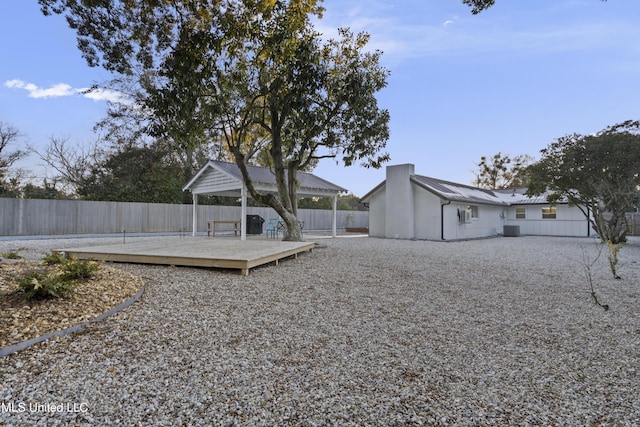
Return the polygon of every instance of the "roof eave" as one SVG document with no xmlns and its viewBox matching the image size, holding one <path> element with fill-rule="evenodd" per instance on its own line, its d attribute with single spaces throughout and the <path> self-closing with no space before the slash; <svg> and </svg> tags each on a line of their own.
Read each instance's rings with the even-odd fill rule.
<svg viewBox="0 0 640 427">
<path fill-rule="evenodd" d="M 201 167 L 199 171 L 191 178 L 187 184 L 183 186 L 182 191 L 187 191 L 187 190 L 191 191 L 191 188 L 194 184 L 205 172 L 208 168 L 213 167 L 211 161 L 209 161 L 202 167 Z"/>
<path fill-rule="evenodd" d="M 368 203 L 368 199 L 374 194 L 380 190 L 385 186 L 386 182 L 386 179 L 379 184 L 367 193 L 362 197 L 359 200 L 360 203 Z"/>
</svg>

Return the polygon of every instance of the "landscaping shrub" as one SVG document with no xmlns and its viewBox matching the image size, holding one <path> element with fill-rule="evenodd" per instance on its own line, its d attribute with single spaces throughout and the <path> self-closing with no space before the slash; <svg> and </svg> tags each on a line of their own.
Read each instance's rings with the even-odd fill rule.
<svg viewBox="0 0 640 427">
<path fill-rule="evenodd" d="M 99 269 L 99 263 L 92 261 L 81 261 L 74 259 L 66 259 L 60 266 L 60 270 L 62 273 L 65 280 L 78 280 L 87 279 L 93 276 L 95 272 Z"/>
<path fill-rule="evenodd" d="M 84 280 L 90 278 L 99 270 L 100 264 L 93 261 L 78 260 L 73 258 L 67 259 L 60 253 L 52 252 L 45 257 L 43 263 L 48 267 L 38 270 L 33 270 L 26 273 L 17 279 L 18 288 L 17 292 L 22 294 L 24 299 L 40 299 L 66 297 L 71 295 L 75 291 L 78 281 Z"/>
<path fill-rule="evenodd" d="M 48 265 L 53 265 L 62 264 L 67 260 L 62 252 L 51 251 L 48 255 L 44 257 L 43 262 Z"/>
<path fill-rule="evenodd" d="M 18 278 L 19 291 L 22 295 L 24 299 L 39 299 L 64 297 L 68 296 L 75 291 L 76 285 L 71 281 L 63 280 L 62 274 L 54 273 L 48 273 L 41 271 L 32 271 Z"/>
<path fill-rule="evenodd" d="M 9 252 L 5 253 L 0 253 L 0 257 L 8 259 L 23 259 L 24 257 L 19 254 L 19 252 L 25 250 L 25 248 L 21 248 L 14 250 L 10 250 Z"/>
</svg>

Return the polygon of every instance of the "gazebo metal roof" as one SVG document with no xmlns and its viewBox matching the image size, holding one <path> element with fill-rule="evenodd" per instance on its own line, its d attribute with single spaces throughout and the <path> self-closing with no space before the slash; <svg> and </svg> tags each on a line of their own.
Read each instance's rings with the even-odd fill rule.
<svg viewBox="0 0 640 427">
<path fill-rule="evenodd" d="M 223 161 L 209 160 L 183 188 L 184 192 L 188 190 L 195 194 L 239 195 L 243 185 L 243 177 L 237 164 Z M 296 177 L 300 184 L 298 191 L 299 196 L 332 196 L 348 190 L 310 173 L 304 172 L 298 172 Z M 250 178 L 258 191 L 273 192 L 277 191 L 275 176 L 274 172 L 269 168 L 256 166 L 247 166 Z"/>
</svg>

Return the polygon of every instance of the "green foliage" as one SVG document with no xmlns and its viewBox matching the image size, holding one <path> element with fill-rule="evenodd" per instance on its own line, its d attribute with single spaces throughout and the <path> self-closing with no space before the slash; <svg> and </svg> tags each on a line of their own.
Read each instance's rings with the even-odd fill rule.
<svg viewBox="0 0 640 427">
<path fill-rule="evenodd" d="M 23 186 L 21 190 L 22 197 L 26 199 L 67 199 L 70 197 L 65 192 L 58 189 L 55 184 L 49 183 L 46 179 L 44 179 L 41 187 L 32 183 L 28 183 Z"/>
<path fill-rule="evenodd" d="M 17 283 L 23 298 L 27 300 L 32 299 L 58 298 L 67 296 L 75 291 L 76 286 L 73 282 L 64 280 L 60 274 L 48 274 L 42 271 L 31 271 L 18 279 Z"/>
<path fill-rule="evenodd" d="M 78 35 L 78 45 L 89 65 L 103 67 L 122 76 L 135 90 L 138 109 L 153 113 L 147 127 L 153 136 L 194 146 L 217 134 L 242 171 L 250 196 L 262 204 L 273 207 L 289 226 L 285 239 L 300 240 L 297 224 L 297 171 L 307 170 L 322 158 L 336 158 L 347 166 L 358 163 L 366 167 L 379 168 L 390 156 L 384 151 L 389 135 L 389 112 L 377 106 L 376 93 L 387 85 L 388 70 L 380 65 L 381 52 L 366 51 L 369 34 L 353 34 L 347 29 L 339 30 L 339 38 L 325 42 L 313 27 L 311 16 L 321 17 L 323 11 L 318 0 L 282 1 L 262 0 L 224 1 L 220 4 L 197 0 L 165 2 L 83 2 L 60 0 L 38 0 L 44 14 L 62 13 Z M 272 167 L 278 186 L 278 194 L 263 194 L 256 190 L 245 167 L 256 158 Z M 84 195 L 91 197 L 106 188 L 128 188 L 104 178 L 91 183 Z"/>
<path fill-rule="evenodd" d="M 299 200 L 298 207 L 304 209 L 320 209 L 329 210 L 333 209 L 333 197 L 309 197 Z M 359 198 L 351 194 L 343 196 L 338 196 L 337 205 L 337 210 L 366 210 L 363 204 L 359 203 Z"/>
<path fill-rule="evenodd" d="M 43 262 L 47 265 L 59 265 L 65 263 L 66 259 L 66 258 L 63 253 L 54 251 L 51 251 L 50 253 L 43 258 Z"/>
<path fill-rule="evenodd" d="M 471 7 L 472 7 L 472 12 L 473 14 L 477 14 L 486 9 L 487 9 L 495 4 L 495 0 L 462 0 L 463 3 Z"/>
<path fill-rule="evenodd" d="M 63 279 L 73 281 L 91 278 L 100 268 L 100 264 L 94 261 L 78 260 L 71 258 L 64 260 L 60 265 L 59 270 L 62 274 Z"/>
<path fill-rule="evenodd" d="M 489 158 L 482 156 L 480 162 L 475 165 L 479 168 L 475 171 L 476 177 L 474 184 L 481 188 L 492 189 L 502 189 L 526 186 L 528 182 L 527 167 L 532 163 L 533 159 L 530 155 L 520 155 L 516 156 L 512 159 L 508 154 L 503 154 L 500 152 Z"/>
<path fill-rule="evenodd" d="M 22 183 L 19 176 L 10 176 L 10 167 L 17 161 L 28 155 L 28 150 L 17 150 L 9 152 L 8 149 L 11 144 L 16 142 L 22 136 L 16 127 L 0 121 L 0 197 L 11 198 L 52 199 L 58 199 L 69 198 L 65 193 L 57 189 L 55 183 L 51 183 L 44 179 L 41 187 L 29 182 L 25 184 Z"/>
<path fill-rule="evenodd" d="M 0 178 L 0 197 L 5 198 L 19 198 L 21 195 L 21 191 L 20 186 L 21 184 L 19 180 L 15 178 L 10 178 L 2 181 Z"/>
<path fill-rule="evenodd" d="M 570 135 L 560 138 L 541 151 L 542 159 L 530 167 L 529 171 L 531 179 L 527 191 L 530 195 L 542 195 L 548 190 L 548 202 L 555 203 L 563 199 L 580 208 L 602 240 L 615 245 L 626 241 L 627 224 L 625 213 L 637 203 L 640 184 L 640 123 L 629 121 L 608 128 L 594 135 Z"/>
<path fill-rule="evenodd" d="M 140 202 L 173 203 L 181 203 L 185 201 L 185 193 L 181 190 L 185 180 L 182 169 L 169 161 L 167 151 L 157 146 L 150 147 L 130 147 L 125 150 L 114 153 L 102 163 L 94 165 L 91 171 L 78 186 L 78 192 L 83 199 L 90 200 Z"/>
<path fill-rule="evenodd" d="M 0 256 L 4 258 L 11 259 L 21 259 L 25 258 L 18 253 L 21 251 L 26 250 L 26 248 L 21 248 L 17 249 L 8 251 L 10 252 L 4 253 L 0 253 Z"/>
<path fill-rule="evenodd" d="M 90 278 L 99 270 L 100 264 L 93 261 L 82 261 L 74 259 L 66 259 L 59 253 L 52 252 L 44 258 L 44 264 L 50 267 L 28 272 L 17 278 L 17 283 L 19 287 L 18 291 L 24 299 L 41 299 L 66 297 L 71 295 L 75 291 L 78 281 Z"/>
</svg>

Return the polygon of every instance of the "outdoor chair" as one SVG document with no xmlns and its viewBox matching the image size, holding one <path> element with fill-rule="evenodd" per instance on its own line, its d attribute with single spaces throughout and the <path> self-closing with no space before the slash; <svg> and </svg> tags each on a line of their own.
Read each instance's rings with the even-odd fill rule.
<svg viewBox="0 0 640 427">
<path fill-rule="evenodd" d="M 286 227 L 284 221 L 280 218 L 276 219 L 270 219 L 267 224 L 266 233 L 268 239 L 270 237 L 276 239 L 280 234 L 284 234 Z M 300 230 L 301 236 L 304 225 L 304 221 L 298 221 L 298 226 Z"/>
<path fill-rule="evenodd" d="M 279 226 L 279 225 L 281 221 L 279 218 L 273 218 L 268 221 L 266 228 L 266 234 L 267 238 L 274 238 L 274 239 L 278 237 L 279 233 L 282 233 L 283 231 Z"/>
</svg>

